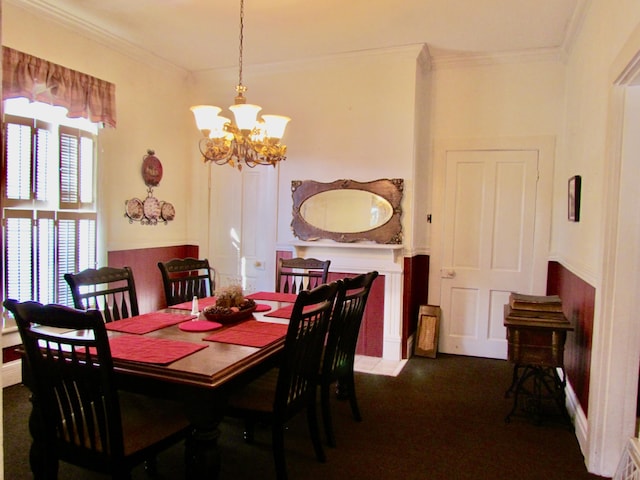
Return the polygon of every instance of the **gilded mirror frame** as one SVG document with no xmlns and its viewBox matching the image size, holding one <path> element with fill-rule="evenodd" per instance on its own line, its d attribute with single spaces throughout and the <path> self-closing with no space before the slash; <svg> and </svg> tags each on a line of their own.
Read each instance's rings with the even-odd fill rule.
<svg viewBox="0 0 640 480">
<path fill-rule="evenodd" d="M 362 182 L 346 179 L 342 179 L 327 183 L 318 182 L 311 180 L 292 180 L 291 185 L 293 204 L 293 217 L 291 225 L 294 236 L 303 241 L 314 241 L 322 239 L 329 239 L 337 242 L 348 243 L 360 241 L 371 241 L 382 244 L 402 244 L 403 237 L 401 220 L 402 210 L 401 203 L 403 195 L 404 183 L 403 179 L 380 179 L 367 182 Z M 342 189 L 360 190 L 378 195 L 391 204 L 392 212 L 391 218 L 383 224 L 370 230 L 352 233 L 327 231 L 313 225 L 306 221 L 301 214 L 301 207 L 304 202 L 313 196 L 324 192 Z"/>
</svg>

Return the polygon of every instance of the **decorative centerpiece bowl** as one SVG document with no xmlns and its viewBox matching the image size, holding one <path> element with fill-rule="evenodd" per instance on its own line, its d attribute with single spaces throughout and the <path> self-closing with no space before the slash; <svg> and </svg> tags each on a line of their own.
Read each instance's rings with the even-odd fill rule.
<svg viewBox="0 0 640 480">
<path fill-rule="evenodd" d="M 215 293 L 216 300 L 216 304 L 203 308 L 203 315 L 207 320 L 225 324 L 231 324 L 251 317 L 252 313 L 256 310 L 257 306 L 254 300 L 245 298 L 243 294 L 242 289 L 239 285 L 232 285 L 221 289 Z"/>
</svg>

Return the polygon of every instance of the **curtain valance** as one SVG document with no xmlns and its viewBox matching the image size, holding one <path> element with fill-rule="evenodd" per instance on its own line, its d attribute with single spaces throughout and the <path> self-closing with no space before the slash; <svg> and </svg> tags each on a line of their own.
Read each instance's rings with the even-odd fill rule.
<svg viewBox="0 0 640 480">
<path fill-rule="evenodd" d="M 97 123 L 102 122 L 105 126 L 116 127 L 115 84 L 90 76 L 7 47 L 3 47 L 3 100 L 12 98 L 25 97 L 32 101 L 37 101 L 67 108 L 69 118 L 83 117 Z"/>
</svg>

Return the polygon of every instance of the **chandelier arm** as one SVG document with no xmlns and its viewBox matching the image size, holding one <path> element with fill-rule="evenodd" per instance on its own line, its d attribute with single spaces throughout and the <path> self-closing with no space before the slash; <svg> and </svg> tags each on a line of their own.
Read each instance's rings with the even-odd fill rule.
<svg viewBox="0 0 640 480">
<path fill-rule="evenodd" d="M 218 165 L 223 165 L 229 162 L 233 154 L 233 148 L 222 149 L 221 146 L 214 150 L 214 141 L 207 137 L 202 137 L 199 142 L 199 149 L 205 161 L 213 162 Z M 225 150 L 227 150 L 225 154 Z"/>
</svg>

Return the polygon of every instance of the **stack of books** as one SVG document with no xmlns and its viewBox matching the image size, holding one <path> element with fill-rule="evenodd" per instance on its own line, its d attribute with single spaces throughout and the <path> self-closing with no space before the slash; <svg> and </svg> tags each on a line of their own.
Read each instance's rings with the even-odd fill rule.
<svg viewBox="0 0 640 480">
<path fill-rule="evenodd" d="M 560 321 L 564 320 L 564 316 L 562 312 L 562 301 L 558 295 L 543 296 L 522 294 L 514 292 L 510 294 L 507 314 L 511 317 L 527 318 L 533 321 L 539 321 L 543 320 L 552 321 Z"/>
</svg>

